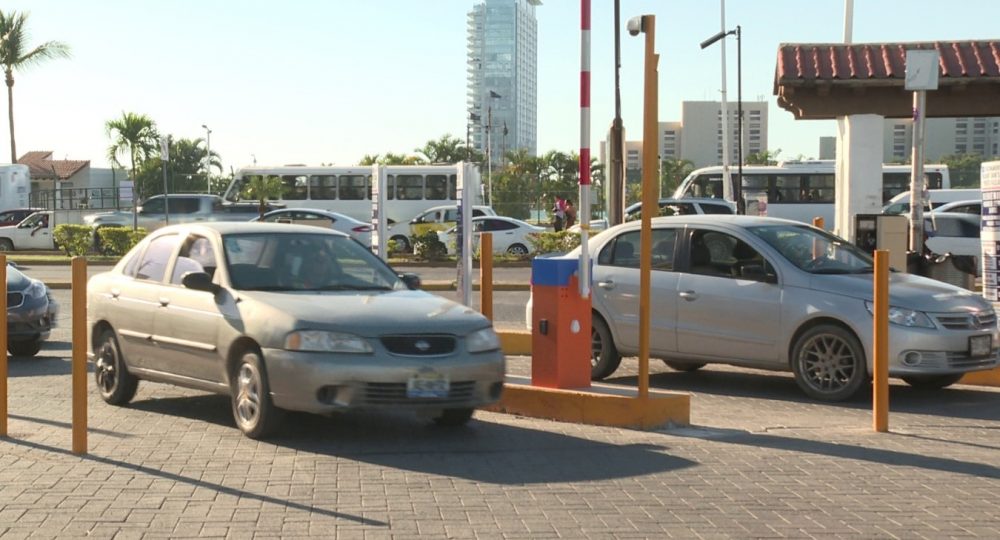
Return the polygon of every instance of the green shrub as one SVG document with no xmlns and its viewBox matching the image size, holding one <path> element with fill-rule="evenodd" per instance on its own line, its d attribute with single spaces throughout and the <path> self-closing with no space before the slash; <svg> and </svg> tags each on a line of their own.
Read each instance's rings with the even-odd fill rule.
<svg viewBox="0 0 1000 540">
<path fill-rule="evenodd" d="M 533 246 L 533 252 L 540 254 L 560 252 L 567 252 L 575 248 L 580 245 L 580 234 L 575 232 L 563 231 L 558 232 L 548 232 L 534 233 L 529 235 L 529 240 Z"/>
<path fill-rule="evenodd" d="M 436 231 L 431 230 L 421 234 L 416 234 L 411 237 L 411 242 L 414 248 L 414 255 L 418 258 L 430 261 L 440 260 L 446 257 L 447 253 L 447 248 L 444 243 L 440 241 Z"/>
<path fill-rule="evenodd" d="M 58 246 L 69 256 L 80 256 L 84 255 L 91 249 L 93 242 L 93 231 L 91 227 L 85 225 L 71 224 L 61 224 L 56 226 L 53 232 L 53 241 Z"/>
<path fill-rule="evenodd" d="M 98 244 L 103 254 L 109 255 L 120 256 L 126 253 L 146 236 L 147 232 L 144 228 L 140 228 L 134 231 L 129 227 L 102 227 L 97 230 Z"/>
</svg>

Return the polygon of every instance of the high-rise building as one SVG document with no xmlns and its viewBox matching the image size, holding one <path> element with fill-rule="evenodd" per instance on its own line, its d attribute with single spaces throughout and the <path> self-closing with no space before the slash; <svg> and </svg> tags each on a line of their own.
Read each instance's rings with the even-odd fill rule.
<svg viewBox="0 0 1000 540">
<path fill-rule="evenodd" d="M 493 164 L 501 163 L 505 152 L 516 149 L 525 149 L 531 156 L 537 153 L 537 23 L 534 9 L 541 4 L 541 0 L 482 0 L 468 13 L 468 82 L 467 86 L 469 127 L 474 147 L 489 155 Z M 487 139 L 490 147 L 487 152 Z"/>
<path fill-rule="evenodd" d="M 682 106 L 680 156 L 694 163 L 696 167 L 702 167 L 723 164 L 722 102 L 708 101 L 683 101 Z M 768 109 L 766 101 L 742 102 L 743 121 L 743 157 L 768 150 Z M 726 102 L 729 114 L 728 122 L 729 156 L 731 165 L 737 165 L 739 160 L 737 145 L 739 137 L 738 104 L 733 102 Z"/>
<path fill-rule="evenodd" d="M 955 154 L 978 154 L 989 160 L 1000 155 L 1000 117 L 962 117 L 958 118 L 927 118 L 925 124 L 925 162 L 938 162 L 943 156 Z M 883 162 L 908 162 L 912 156 L 913 133 L 913 119 L 885 119 L 884 124 Z"/>
</svg>

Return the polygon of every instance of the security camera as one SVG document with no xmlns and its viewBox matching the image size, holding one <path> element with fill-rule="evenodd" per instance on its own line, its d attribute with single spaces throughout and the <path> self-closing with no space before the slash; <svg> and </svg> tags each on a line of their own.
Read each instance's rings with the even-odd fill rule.
<svg viewBox="0 0 1000 540">
<path fill-rule="evenodd" d="M 635 36 L 644 31 L 644 16 L 638 16 L 632 18 L 628 20 L 627 25 L 627 29 L 630 35 Z"/>
</svg>

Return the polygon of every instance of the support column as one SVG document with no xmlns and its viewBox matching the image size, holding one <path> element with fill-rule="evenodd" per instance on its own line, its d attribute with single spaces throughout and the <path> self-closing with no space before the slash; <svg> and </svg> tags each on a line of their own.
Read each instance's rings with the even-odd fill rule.
<svg viewBox="0 0 1000 540">
<path fill-rule="evenodd" d="M 855 240 L 855 231 L 854 216 L 858 214 L 878 214 L 882 207 L 882 189 L 883 133 L 884 117 L 880 115 L 861 114 L 838 117 L 837 151 L 835 179 L 836 187 L 834 225 L 834 233 L 852 242 Z"/>
</svg>

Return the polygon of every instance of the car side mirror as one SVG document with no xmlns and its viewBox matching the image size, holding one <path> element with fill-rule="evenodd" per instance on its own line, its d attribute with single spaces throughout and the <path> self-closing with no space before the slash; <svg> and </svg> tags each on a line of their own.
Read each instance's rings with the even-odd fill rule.
<svg viewBox="0 0 1000 540">
<path fill-rule="evenodd" d="M 182 285 L 187 288 L 195 290 L 199 290 L 214 293 L 220 290 L 220 286 L 212 282 L 212 278 L 207 272 L 187 272 L 182 277 Z"/>
<path fill-rule="evenodd" d="M 751 280 L 768 283 L 777 283 L 777 276 L 772 272 L 768 271 L 764 264 L 756 263 L 749 263 L 742 265 L 740 272 L 741 278 Z"/>
<path fill-rule="evenodd" d="M 399 277 L 410 290 L 416 290 L 420 289 L 421 285 L 421 280 L 418 274 L 412 273 L 404 273 L 399 275 Z"/>
</svg>

